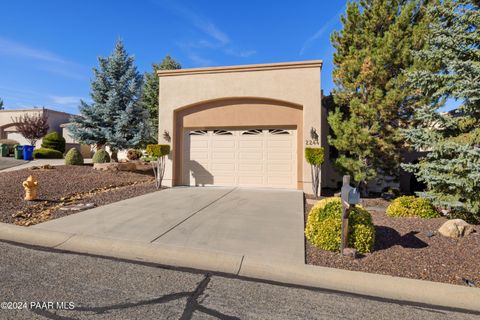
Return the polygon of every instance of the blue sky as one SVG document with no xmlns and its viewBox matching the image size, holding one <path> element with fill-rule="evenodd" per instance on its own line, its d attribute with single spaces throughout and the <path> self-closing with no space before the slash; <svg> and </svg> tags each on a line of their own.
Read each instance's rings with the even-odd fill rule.
<svg viewBox="0 0 480 320">
<path fill-rule="evenodd" d="M 97 65 L 97 57 L 110 55 L 116 39 L 121 38 L 130 54 L 134 55 L 140 72 L 151 71 L 151 63 L 161 61 L 165 55 L 169 54 L 182 64 L 183 68 L 321 59 L 325 61 L 322 73 L 322 87 L 327 94 L 332 88 L 331 74 L 332 68 L 331 60 L 333 51 L 329 39 L 332 31 L 341 27 L 339 18 L 347 1 L 228 1 L 118 0 L 90 0 L 76 1 L 54 0 L 33 1 L 19 0 L 5 0 L 0 2 L 0 10 L 3 14 L 0 20 L 0 95 L 7 109 L 13 109 L 42 106 L 77 114 L 79 99 L 89 99 L 90 81 L 92 74 L 92 67 Z"/>
</svg>

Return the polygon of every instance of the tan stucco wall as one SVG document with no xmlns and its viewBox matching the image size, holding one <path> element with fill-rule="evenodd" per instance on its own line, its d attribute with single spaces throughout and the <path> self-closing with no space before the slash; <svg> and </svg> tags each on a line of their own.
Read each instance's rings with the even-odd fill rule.
<svg viewBox="0 0 480 320">
<path fill-rule="evenodd" d="M 299 129 L 298 135 L 301 145 L 298 151 L 301 156 L 301 173 L 298 177 L 299 183 L 307 193 L 311 193 L 311 186 L 310 167 L 303 159 L 303 150 L 306 146 L 305 140 L 310 138 L 310 131 L 313 127 L 318 134 L 322 135 L 321 124 L 323 120 L 321 110 L 320 78 L 321 66 L 321 61 L 308 61 L 304 62 L 215 68 L 168 71 L 159 72 L 159 105 L 159 143 L 169 143 L 174 147 L 166 168 L 165 181 L 167 185 L 175 184 L 173 170 L 175 161 L 180 153 L 177 149 L 182 145 L 177 145 L 177 126 L 182 126 L 177 115 L 186 112 L 190 106 L 205 105 L 204 109 L 212 103 L 217 103 L 219 108 L 226 108 L 222 112 L 204 113 L 194 117 L 187 117 L 185 128 L 189 125 L 201 126 L 200 120 L 205 122 L 208 126 L 213 125 L 224 127 L 247 126 L 247 121 L 252 121 L 251 126 L 260 125 L 294 125 L 294 120 L 276 112 L 287 105 L 295 105 L 302 108 L 302 125 Z M 173 142 L 166 141 L 163 136 L 165 130 L 172 136 Z M 266 112 L 259 114 L 259 107 L 269 108 Z M 230 101 L 229 106 L 223 105 L 221 101 Z M 325 143 L 324 139 L 320 138 L 320 144 Z M 241 106 L 245 112 L 239 112 Z M 270 99 L 270 103 L 264 102 Z"/>
<path fill-rule="evenodd" d="M 303 107 L 279 101 L 251 98 L 233 98 L 231 99 L 224 99 L 207 102 L 177 110 L 175 113 L 175 121 L 176 127 L 174 133 L 175 140 L 176 160 L 173 164 L 173 173 L 174 181 L 181 182 L 181 176 L 183 164 L 183 152 L 184 136 L 182 133 L 185 128 L 205 129 L 218 128 L 273 128 L 277 127 L 282 128 L 293 128 L 301 132 L 303 131 Z M 302 171 L 302 154 L 300 151 L 297 155 L 297 179 L 297 186 L 300 190 L 303 186 Z M 302 146 L 302 134 L 297 135 L 297 150 L 301 150 Z"/>
<path fill-rule="evenodd" d="M 17 140 L 21 144 L 28 144 L 27 140 L 22 137 L 19 133 L 15 133 L 16 129 L 13 119 L 15 119 L 25 114 L 32 114 L 30 115 L 39 114 L 45 112 L 48 118 L 49 131 L 57 131 L 58 133 L 62 133 L 62 129 L 59 125 L 69 122 L 71 114 L 56 111 L 48 109 L 43 109 L 39 108 L 39 109 L 6 110 L 0 110 L 0 138 L 6 138 L 7 134 L 9 134 Z M 37 143 L 38 148 L 41 144 L 41 138 Z"/>
</svg>

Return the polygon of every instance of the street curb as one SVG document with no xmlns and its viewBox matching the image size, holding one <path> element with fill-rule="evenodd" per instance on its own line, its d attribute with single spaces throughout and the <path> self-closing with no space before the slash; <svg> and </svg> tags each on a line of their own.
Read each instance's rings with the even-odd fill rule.
<svg viewBox="0 0 480 320">
<path fill-rule="evenodd" d="M 318 288 L 390 300 L 448 308 L 480 312 L 480 289 L 442 283 L 330 268 L 301 264 L 289 264 L 265 261 L 260 258 L 209 250 L 201 250 L 150 243 L 103 238 L 30 228 L 0 223 L 0 240 L 80 253 L 111 257 L 122 259 L 204 270 L 231 274 L 244 277 L 270 281 L 287 284 Z"/>
</svg>

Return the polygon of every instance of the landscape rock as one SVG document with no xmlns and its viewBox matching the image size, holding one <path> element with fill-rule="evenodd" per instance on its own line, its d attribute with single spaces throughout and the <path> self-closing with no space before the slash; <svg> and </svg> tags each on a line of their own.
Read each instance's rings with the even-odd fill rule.
<svg viewBox="0 0 480 320">
<path fill-rule="evenodd" d="M 113 171 L 135 171 L 136 167 L 135 163 L 125 162 L 120 163 L 116 162 L 113 162 L 109 163 L 95 163 L 93 167 L 95 168 L 93 169 L 104 171 L 108 170 Z"/>
<path fill-rule="evenodd" d="M 65 211 L 80 211 L 93 208 L 96 205 L 93 203 L 89 203 L 83 204 L 79 203 L 81 204 L 76 204 L 68 206 L 62 207 L 61 206 L 60 210 Z"/>
<path fill-rule="evenodd" d="M 453 219 L 447 221 L 438 229 L 438 233 L 446 237 L 456 238 L 468 236 L 470 234 L 474 232 L 474 227 L 463 220 L 461 219 Z"/>
</svg>

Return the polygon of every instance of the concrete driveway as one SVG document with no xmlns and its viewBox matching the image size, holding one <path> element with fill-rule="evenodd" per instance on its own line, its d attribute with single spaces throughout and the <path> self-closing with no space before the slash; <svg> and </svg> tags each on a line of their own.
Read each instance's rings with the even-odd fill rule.
<svg viewBox="0 0 480 320">
<path fill-rule="evenodd" d="M 294 190 L 232 188 L 220 187 L 183 187 L 169 189 L 126 200 L 47 222 L 34 226 L 36 228 L 117 239 L 233 253 L 248 256 L 256 256 L 264 259 L 294 263 L 304 263 L 303 208 L 303 192 Z"/>
</svg>

